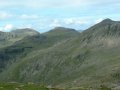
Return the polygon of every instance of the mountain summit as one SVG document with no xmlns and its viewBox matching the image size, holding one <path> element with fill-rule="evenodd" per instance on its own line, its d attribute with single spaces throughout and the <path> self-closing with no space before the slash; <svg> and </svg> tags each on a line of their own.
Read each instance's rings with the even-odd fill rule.
<svg viewBox="0 0 120 90">
<path fill-rule="evenodd" d="M 40 33 L 38 32 L 37 31 L 30 28 L 23 28 L 25 29 L 20 29 L 12 30 L 11 32 L 18 35 L 29 36 L 27 35 L 32 36 Z"/>
<path fill-rule="evenodd" d="M 104 23 L 102 22 L 107 23 L 112 22 L 114 21 L 108 18 L 106 19 L 105 19 L 101 22 Z"/>
<path fill-rule="evenodd" d="M 87 30 L 83 31 L 82 35 L 85 35 L 81 38 L 85 37 L 88 38 L 88 37 L 93 38 L 98 38 L 102 37 L 100 38 L 105 37 L 109 37 L 107 36 L 112 37 L 110 36 L 116 37 L 120 35 L 120 22 L 111 20 L 112 19 L 106 19 L 97 24 L 92 26 L 93 27 L 88 28 Z"/>
</svg>

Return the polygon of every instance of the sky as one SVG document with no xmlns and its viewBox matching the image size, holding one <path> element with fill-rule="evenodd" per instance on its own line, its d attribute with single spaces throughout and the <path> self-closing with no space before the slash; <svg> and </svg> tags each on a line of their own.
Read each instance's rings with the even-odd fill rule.
<svg viewBox="0 0 120 90">
<path fill-rule="evenodd" d="M 73 28 L 77 30 L 84 30 L 97 23 L 103 20 L 104 19 L 109 18 L 113 20 L 119 21 L 120 19 L 120 0 L 0 0 L 0 31 L 4 31 L 7 32 L 11 30 L 25 28 L 32 28 L 40 32 L 45 32 L 55 27 L 62 27 Z"/>
</svg>

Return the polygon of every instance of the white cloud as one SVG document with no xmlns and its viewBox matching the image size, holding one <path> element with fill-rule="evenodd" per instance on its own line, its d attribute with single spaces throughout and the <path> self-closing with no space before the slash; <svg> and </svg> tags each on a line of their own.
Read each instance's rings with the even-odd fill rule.
<svg viewBox="0 0 120 90">
<path fill-rule="evenodd" d="M 13 29 L 13 25 L 11 24 L 6 24 L 5 26 L 1 27 L 0 26 L 0 31 L 8 32 L 9 31 Z"/>
<path fill-rule="evenodd" d="M 7 24 L 6 26 L 5 24 L 4 30 L 7 31 L 5 30 L 10 30 L 14 27 L 13 26 L 12 24 Z"/>
<path fill-rule="evenodd" d="M 3 6 L 18 6 L 33 7 L 67 7 L 71 6 L 69 7 L 74 6 L 82 6 L 88 3 L 90 1 L 88 0 L 59 0 L 61 1 L 55 0 L 33 0 L 35 1 L 31 0 L 15 0 L 17 1 L 13 0 L 4 0 L 2 1 L 1 1 L 0 5 Z"/>
<path fill-rule="evenodd" d="M 22 19 L 36 19 L 40 17 L 37 15 L 30 15 L 24 14 L 19 17 Z"/>
<path fill-rule="evenodd" d="M 3 12 L 0 12 L 0 19 L 7 19 L 12 17 L 13 15 L 9 13 L 5 12 L 1 11 Z"/>
<path fill-rule="evenodd" d="M 54 28 L 52 27 L 57 27 L 61 26 L 61 24 L 59 20 L 58 19 L 54 19 L 49 25 L 49 27 Z"/>
<path fill-rule="evenodd" d="M 64 19 L 64 23 L 67 24 L 73 24 L 74 22 L 72 18 L 67 18 L 69 19 Z"/>
<path fill-rule="evenodd" d="M 98 23 L 102 21 L 103 20 L 105 19 L 102 18 L 100 18 L 96 20 L 95 23 Z"/>
<path fill-rule="evenodd" d="M 109 2 L 114 0 L 111 0 L 107 1 L 109 0 L 104 1 L 96 0 L 1 0 L 0 2 L 0 6 L 3 7 L 17 6 L 32 7 L 38 8 L 39 7 L 61 7 L 59 8 L 66 7 L 79 7 L 87 5 L 92 5 L 93 4 L 100 3 L 100 4 L 105 2 Z M 114 1 L 115 2 L 116 1 L 117 2 L 119 1 L 115 0 Z"/>
<path fill-rule="evenodd" d="M 78 17 L 77 18 L 73 17 L 69 18 L 57 18 L 52 20 L 48 20 L 49 23 L 48 24 L 49 27 L 51 28 L 63 26 L 64 27 L 70 27 L 75 26 L 73 27 L 78 26 L 80 27 L 81 26 L 87 25 L 91 22 L 90 21 L 86 19 L 82 19 Z M 47 23 L 43 23 L 45 24 Z M 46 25 L 44 25 L 44 26 L 45 26 Z"/>
<path fill-rule="evenodd" d="M 68 25 L 72 24 L 77 25 L 87 24 L 89 22 L 86 20 L 84 20 L 80 18 L 66 18 L 65 20 L 64 18 L 64 23 Z"/>
<path fill-rule="evenodd" d="M 24 24 L 16 27 L 20 29 L 25 28 L 32 28 L 32 25 L 30 24 L 26 24 L 24 25 Z"/>
</svg>

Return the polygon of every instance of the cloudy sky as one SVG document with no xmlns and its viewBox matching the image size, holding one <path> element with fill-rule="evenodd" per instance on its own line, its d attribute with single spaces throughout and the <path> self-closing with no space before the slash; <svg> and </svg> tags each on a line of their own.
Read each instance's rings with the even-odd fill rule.
<svg viewBox="0 0 120 90">
<path fill-rule="evenodd" d="M 120 0 L 0 0 L 0 31 L 10 31 L 11 29 L 22 28 L 32 28 L 37 30 L 41 32 L 44 32 L 55 27 L 60 26 L 72 28 L 74 28 L 78 30 L 83 30 L 96 23 L 97 23 L 106 18 L 110 18 L 114 20 L 120 20 Z"/>
</svg>

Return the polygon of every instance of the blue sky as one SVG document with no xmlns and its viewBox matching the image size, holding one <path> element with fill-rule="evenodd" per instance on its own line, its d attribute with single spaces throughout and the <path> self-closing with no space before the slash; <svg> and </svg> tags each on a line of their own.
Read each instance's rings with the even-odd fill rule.
<svg viewBox="0 0 120 90">
<path fill-rule="evenodd" d="M 78 30 L 82 30 L 86 29 L 91 26 L 97 23 L 106 18 L 110 18 L 114 20 L 120 20 L 120 0 L 0 0 L 0 31 L 9 31 L 13 29 L 20 28 L 32 28 L 37 30 L 41 32 L 44 32 L 49 30 L 55 27 L 61 26 L 65 27 L 74 28 Z"/>
</svg>

